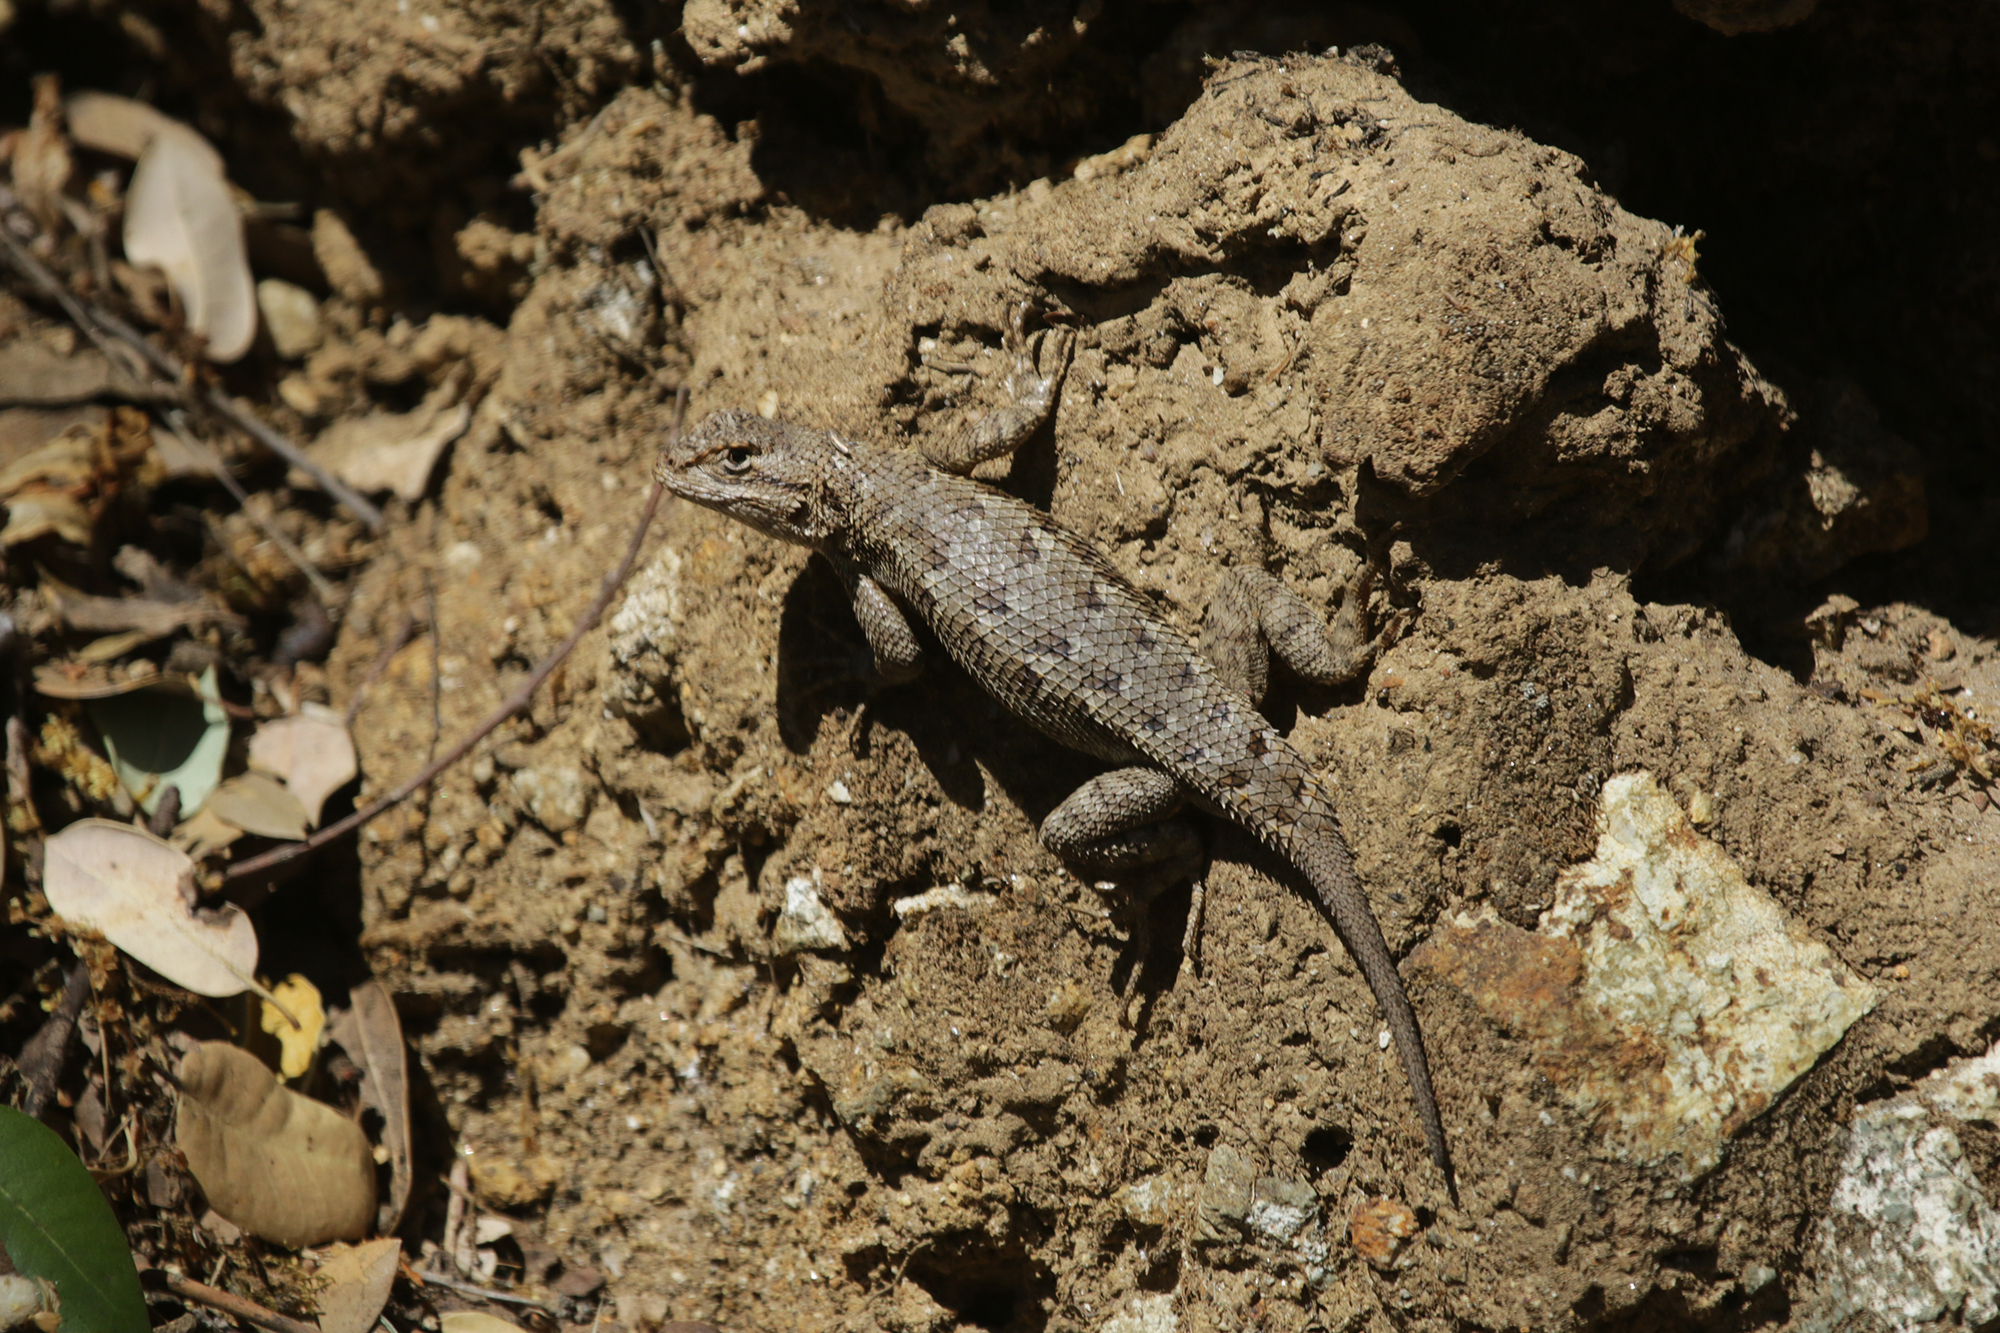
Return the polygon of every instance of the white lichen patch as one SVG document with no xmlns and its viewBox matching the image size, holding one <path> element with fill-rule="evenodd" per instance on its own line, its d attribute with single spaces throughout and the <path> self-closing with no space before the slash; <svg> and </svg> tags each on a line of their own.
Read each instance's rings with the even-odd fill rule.
<svg viewBox="0 0 2000 1333">
<path fill-rule="evenodd" d="M 1650 1163 L 1678 1156 L 1684 1177 L 1697 1176 L 1717 1164 L 1723 1140 L 1761 1112 L 1878 1002 L 1878 994 L 1747 879 L 1722 848 L 1698 834 L 1674 801 L 1647 772 L 1614 777 L 1603 787 L 1597 855 L 1559 875 L 1554 904 L 1540 922 L 1545 937 L 1573 942 L 1580 952 L 1577 1005 L 1603 1024 L 1597 1047 L 1617 1059 L 1573 1064 L 1565 1093 L 1579 1108 L 1599 1113 L 1614 1154 Z"/>
<path fill-rule="evenodd" d="M 2000 1045 L 1979 1058 L 1957 1063 L 1930 1076 L 1905 1094 L 1857 1108 L 1836 1186 L 1815 1238 L 1821 1298 L 1802 1328 L 1846 1328 L 1864 1310 L 1898 1333 L 1950 1327 L 1988 1327 L 2000 1314 L 2000 1218 L 1966 1161 L 1956 1127 L 1966 1122 L 2000 1123 Z"/>
</svg>

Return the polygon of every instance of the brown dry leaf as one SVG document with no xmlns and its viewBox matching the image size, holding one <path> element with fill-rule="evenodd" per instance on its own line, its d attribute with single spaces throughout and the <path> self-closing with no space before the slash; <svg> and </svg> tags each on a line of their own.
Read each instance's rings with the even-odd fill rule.
<svg viewBox="0 0 2000 1333">
<path fill-rule="evenodd" d="M 166 273 L 181 301 L 189 328 L 207 338 L 206 357 L 217 363 L 235 362 L 248 350 L 257 328 L 257 309 L 240 216 L 211 145 L 186 126 L 174 124 L 157 128 L 143 150 L 128 190 L 124 230 L 125 255 L 135 265 L 153 264 Z"/>
<path fill-rule="evenodd" d="M 86 594 L 44 573 L 39 584 L 52 612 L 70 628 L 97 633 L 137 632 L 147 639 L 163 638 L 185 627 L 214 623 L 241 628 L 242 619 L 204 597 L 183 601 L 166 601 L 140 597 L 110 597 Z"/>
<path fill-rule="evenodd" d="M 42 408 L 87 403 L 104 396 L 134 397 L 140 392 L 140 385 L 95 348 L 85 347 L 66 354 L 35 338 L 17 338 L 0 349 L 0 405 Z"/>
<path fill-rule="evenodd" d="M 176 1142 L 213 1209 L 247 1232 L 297 1249 L 335 1239 L 357 1240 L 366 1234 L 375 1212 L 375 1166 L 368 1140 L 359 1127 L 330 1106 L 286 1090 L 256 1057 L 224 1042 L 198 1044 L 180 1063 Z"/>
<path fill-rule="evenodd" d="M 388 988 L 372 978 L 351 988 L 349 1008 L 335 1012 L 328 1031 L 364 1074 L 359 1090 L 363 1105 L 378 1112 L 382 1120 L 382 1139 L 391 1170 L 389 1196 L 382 1201 L 376 1229 L 387 1235 L 398 1228 L 412 1185 L 411 1127 L 405 1047 L 399 1018 Z"/>
<path fill-rule="evenodd" d="M 76 821 L 45 842 L 43 888 L 52 910 L 74 927 L 94 930 L 168 980 L 198 994 L 219 997 L 234 995 L 252 987 L 259 947 L 250 919 L 232 904 L 210 911 L 192 912 L 194 863 L 184 852 L 136 827 L 95 818 Z"/>
<path fill-rule="evenodd" d="M 257 836 L 294 841 L 305 839 L 307 831 L 307 812 L 296 797 L 281 783 L 264 772 L 247 772 L 222 783 L 209 795 L 202 808 L 224 822 Z"/>
<path fill-rule="evenodd" d="M 475 1311 L 457 1311 L 439 1315 L 441 1333 L 522 1333 L 520 1326 L 493 1315 Z"/>
<path fill-rule="evenodd" d="M 326 1023 L 320 993 L 307 978 L 295 972 L 270 988 L 271 994 L 260 1001 L 262 1031 L 276 1037 L 281 1050 L 280 1071 L 287 1080 L 299 1079 L 309 1070 Z"/>
<path fill-rule="evenodd" d="M 193 859 L 198 861 L 211 854 L 227 847 L 245 835 L 243 830 L 220 819 L 205 807 L 193 816 L 176 827 L 170 838 L 172 844 L 183 849 Z"/>
<path fill-rule="evenodd" d="M 465 432 L 472 417 L 466 404 L 448 405 L 449 388 L 435 391 L 425 403 L 408 413 L 375 412 L 360 418 L 338 422 L 322 434 L 309 450 L 313 458 L 339 479 L 363 493 L 390 491 L 411 503 L 421 498 L 437 461 L 445 447 Z"/>
<path fill-rule="evenodd" d="M 216 176 L 226 175 L 220 155 L 188 126 L 145 103 L 117 95 L 94 91 L 81 91 L 66 98 L 64 105 L 71 139 L 87 148 L 137 160 L 153 138 L 163 132 L 181 132 L 194 135 L 193 142 L 208 151 Z"/>
<path fill-rule="evenodd" d="M 397 1271 L 401 1253 L 400 1242 L 391 1236 L 354 1246 L 336 1245 L 322 1258 L 317 1275 L 327 1283 L 318 1296 L 319 1322 L 322 1333 L 370 1333 L 387 1302 Z"/>
<path fill-rule="evenodd" d="M 357 775 L 358 763 L 352 738 L 338 714 L 308 703 L 300 714 L 262 723 L 249 741 L 248 760 L 252 768 L 266 771 L 281 778 L 305 811 L 309 825 L 317 826 L 325 799 Z"/>
<path fill-rule="evenodd" d="M 8 506 L 7 522 L 0 532 L 0 547 L 10 547 L 53 533 L 65 540 L 85 547 L 90 543 L 97 510 L 97 481 L 104 451 L 95 433 L 74 427 L 0 472 L 0 497 Z"/>
<path fill-rule="evenodd" d="M 33 678 L 36 691 L 46 697 L 69 700 L 103 699 L 150 688 L 173 689 L 194 697 L 198 692 L 193 677 L 182 675 L 164 675 L 150 664 L 134 664 L 140 668 L 134 673 L 127 667 L 111 667 L 71 661 L 48 663 L 34 669 Z"/>
</svg>

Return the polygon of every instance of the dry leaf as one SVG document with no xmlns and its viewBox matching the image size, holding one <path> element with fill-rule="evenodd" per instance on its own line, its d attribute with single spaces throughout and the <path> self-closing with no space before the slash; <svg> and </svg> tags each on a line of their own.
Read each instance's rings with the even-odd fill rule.
<svg viewBox="0 0 2000 1333">
<path fill-rule="evenodd" d="M 208 152 L 215 175 L 226 175 L 220 155 L 190 127 L 145 103 L 112 94 L 86 90 L 71 95 L 64 103 L 71 139 L 87 148 L 137 160 L 156 134 L 175 131 L 193 135 L 193 141 Z"/>
<path fill-rule="evenodd" d="M 90 700 L 114 697 L 144 689 L 176 690 L 192 696 L 197 693 L 192 677 L 181 675 L 163 675 L 151 663 L 140 664 L 137 674 L 129 674 L 129 667 L 118 668 L 75 662 L 55 662 L 36 667 L 33 676 L 36 691 L 46 697 L 70 700 Z"/>
<path fill-rule="evenodd" d="M 202 808 L 226 823 L 258 836 L 295 841 L 302 840 L 306 835 L 307 813 L 296 797 L 281 783 L 264 772 L 247 772 L 222 783 L 209 795 Z"/>
<path fill-rule="evenodd" d="M 241 219 L 212 148 L 198 134 L 182 125 L 161 127 L 146 144 L 128 189 L 124 231 L 125 256 L 135 265 L 154 264 L 167 274 L 181 300 L 189 329 L 207 337 L 207 359 L 219 363 L 233 362 L 247 351 L 257 328 L 257 311 L 253 281 L 247 260 Z"/>
<path fill-rule="evenodd" d="M 398 1229 L 412 1184 L 411 1126 L 405 1049 L 400 1022 L 391 994 L 381 981 L 371 979 L 355 985 L 350 992 L 350 1007 L 334 1014 L 329 1033 L 363 1072 L 359 1091 L 363 1105 L 376 1111 L 382 1119 L 382 1139 L 391 1170 L 389 1196 L 382 1201 L 376 1228 L 385 1235 Z"/>
<path fill-rule="evenodd" d="M 317 826 L 325 799 L 357 775 L 358 765 L 353 740 L 338 714 L 309 705 L 303 713 L 261 724 L 249 742 L 248 759 L 253 769 L 261 769 L 279 777 L 304 808 L 309 824 Z"/>
<path fill-rule="evenodd" d="M 523 1333 L 519 1326 L 493 1315 L 474 1311 L 457 1311 L 439 1315 L 441 1333 Z"/>
<path fill-rule="evenodd" d="M 132 631 L 151 639 L 166 637 L 184 627 L 213 623 L 242 628 L 242 619 L 204 597 L 181 601 L 166 601 L 137 596 L 111 597 L 83 593 L 44 573 L 39 586 L 53 613 L 71 629 L 100 633 Z"/>
<path fill-rule="evenodd" d="M 83 819 L 46 840 L 42 887 L 52 910 L 74 927 L 94 930 L 168 980 L 198 994 L 221 998 L 251 988 L 259 947 L 250 919 L 232 904 L 211 911 L 192 912 L 194 863 L 186 854 L 140 829 L 102 819 Z"/>
<path fill-rule="evenodd" d="M 176 1142 L 213 1209 L 247 1232 L 296 1249 L 335 1239 L 358 1239 L 366 1234 L 375 1212 L 375 1165 L 367 1138 L 358 1126 L 331 1107 L 284 1089 L 257 1058 L 227 1043 L 212 1042 L 199 1044 L 180 1063 Z"/>
<path fill-rule="evenodd" d="M 400 1242 L 390 1237 L 353 1246 L 335 1246 L 321 1261 L 317 1275 L 327 1283 L 318 1295 L 319 1323 L 322 1333 L 370 1333 L 385 1306 L 396 1275 L 401 1254 Z"/>
<path fill-rule="evenodd" d="M 187 852 L 191 858 L 198 861 L 229 846 L 244 835 L 244 831 L 216 817 L 204 807 L 175 828 L 169 840 L 174 845 Z"/>
<path fill-rule="evenodd" d="M 463 434 L 471 420 L 470 408 L 464 404 L 445 406 L 441 397 L 451 391 L 443 388 L 409 414 L 378 412 L 332 425 L 309 449 L 313 458 L 343 482 L 365 493 L 389 491 L 413 503 L 424 495 L 432 471 L 445 446 Z"/>
<path fill-rule="evenodd" d="M 295 973 L 270 988 L 270 995 L 260 1001 L 262 1031 L 276 1037 L 281 1050 L 280 1071 L 287 1080 L 303 1077 L 310 1067 L 326 1022 L 320 994 L 307 978 Z"/>
<path fill-rule="evenodd" d="M 0 348 L 0 404 L 39 407 L 84 403 L 106 396 L 135 397 L 141 388 L 136 380 L 115 367 L 101 352 L 87 346 L 65 355 L 37 339 L 19 337 Z"/>
</svg>

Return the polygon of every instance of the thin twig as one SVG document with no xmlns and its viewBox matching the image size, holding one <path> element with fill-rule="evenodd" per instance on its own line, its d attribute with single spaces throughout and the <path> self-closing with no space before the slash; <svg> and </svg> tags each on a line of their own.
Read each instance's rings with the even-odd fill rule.
<svg viewBox="0 0 2000 1333">
<path fill-rule="evenodd" d="M 311 476 L 327 493 L 362 520 L 372 532 L 380 530 L 385 520 L 382 511 L 332 474 L 286 436 L 272 428 L 215 385 L 207 385 L 204 396 L 209 405 L 275 453 Z M 179 359 L 152 345 L 139 331 L 111 312 L 95 308 L 91 313 L 107 331 L 132 344 L 155 369 L 175 383 L 181 384 L 187 368 Z"/>
<path fill-rule="evenodd" d="M 278 1333 L 322 1333 L 318 1325 L 304 1322 L 282 1315 L 252 1301 L 168 1270 L 153 1270 L 168 1291 L 184 1300 L 196 1302 Z"/>
<path fill-rule="evenodd" d="M 240 510 L 301 572 L 319 596 L 322 604 L 330 609 L 338 609 L 344 600 L 336 588 L 285 535 L 257 514 L 250 504 L 248 493 L 230 472 L 224 460 L 210 445 L 194 436 L 188 426 L 185 412 L 175 407 L 163 414 L 170 429 L 183 445 L 199 458 L 237 501 Z"/>
<path fill-rule="evenodd" d="M 441 630 L 434 580 L 429 569 L 424 569 L 424 579 L 427 610 L 430 627 L 429 636 L 431 691 L 431 714 L 432 728 L 426 755 L 427 764 L 435 759 L 437 745 L 442 732 L 440 644 Z"/>
<path fill-rule="evenodd" d="M 351 728 L 365 699 L 368 688 L 385 672 L 393 658 L 414 636 L 416 625 L 414 618 L 405 613 L 365 675 L 357 685 L 344 715 L 344 725 Z"/>
<path fill-rule="evenodd" d="M 152 344 L 144 335 L 111 311 L 81 302 L 67 290 L 54 273 L 15 237 L 0 218 L 0 239 L 15 267 L 60 304 L 76 325 L 117 365 L 123 360 L 112 352 L 105 335 L 109 334 L 125 343 L 168 382 L 178 397 L 188 398 L 188 367 L 178 358 Z M 328 494 L 364 521 L 371 531 L 379 531 L 385 520 L 381 510 L 324 469 L 289 438 L 273 429 L 214 385 L 206 385 L 203 396 L 210 406 L 265 446 L 311 476 Z"/>
<path fill-rule="evenodd" d="M 225 881 L 236 881 L 260 874 L 349 834 L 403 801 L 469 752 L 504 721 L 526 708 L 541 683 L 567 658 L 581 638 L 597 624 L 636 563 L 645 536 L 666 492 L 657 479 L 650 491 L 621 565 L 603 579 L 597 596 L 567 638 L 533 670 L 520 687 L 474 729 L 416 775 L 389 794 L 300 842 L 287 844 L 233 866 L 225 873 Z M 678 436 L 686 412 L 686 388 L 679 393 L 673 433 Z"/>
<path fill-rule="evenodd" d="M 552 1315 L 556 1313 L 554 1308 L 538 1299 L 510 1294 L 464 1282 L 441 1275 L 414 1269 L 410 1271 L 425 1284 L 437 1285 L 461 1294 L 487 1300 L 523 1306 L 544 1311 Z"/>
</svg>

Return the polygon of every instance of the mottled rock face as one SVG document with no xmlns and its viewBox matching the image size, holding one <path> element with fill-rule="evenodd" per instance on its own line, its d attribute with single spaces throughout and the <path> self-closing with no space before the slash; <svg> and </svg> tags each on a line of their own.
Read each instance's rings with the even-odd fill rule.
<svg viewBox="0 0 2000 1333">
<path fill-rule="evenodd" d="M 1463 916 L 1422 945 L 1412 960 L 1462 987 L 1480 1008 L 1526 1041 L 1557 1094 L 1596 1124 L 1595 1151 L 1651 1165 L 1671 1164 L 1686 1183 L 1717 1166 L 1727 1139 L 1765 1110 L 1878 1002 L 1879 990 L 1858 976 L 1753 884 L 1721 848 L 1699 834 L 1649 772 L 1613 777 L 1602 789 L 1597 856 L 1562 873 L 1538 932 L 1525 932 L 1493 917 Z"/>
</svg>

